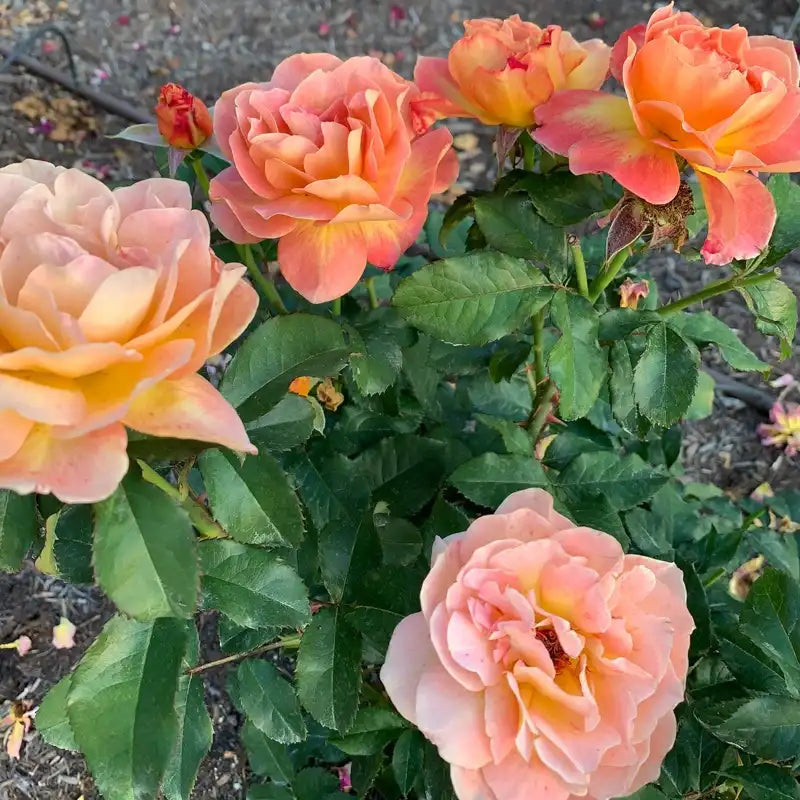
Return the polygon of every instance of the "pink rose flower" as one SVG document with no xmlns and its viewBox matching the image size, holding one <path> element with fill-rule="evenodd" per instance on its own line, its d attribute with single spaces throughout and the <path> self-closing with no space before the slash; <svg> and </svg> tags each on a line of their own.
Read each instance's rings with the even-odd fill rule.
<svg viewBox="0 0 800 800">
<path fill-rule="evenodd" d="M 85 173 L 31 160 L 0 168 L 0 485 L 21 493 L 52 493 L 65 502 L 90 503 L 111 495 L 128 468 L 126 426 L 146 434 L 214 442 L 240 451 L 253 451 L 240 419 L 214 387 L 195 373 L 210 355 L 217 354 L 241 333 L 256 312 L 257 294 L 242 278 L 244 266 L 223 264 L 209 249 L 210 231 L 203 213 L 191 209 L 190 191 L 184 182 L 155 178 L 113 191 Z"/>
<path fill-rule="evenodd" d="M 421 590 L 422 612 L 405 618 L 394 632 L 380 677 L 397 709 L 430 739 L 450 766 L 453 784 L 459 800 L 605 800 L 628 795 L 659 776 L 660 766 L 676 737 L 675 707 L 683 699 L 693 621 L 687 609 L 682 574 L 674 564 L 625 553 L 611 535 L 575 525 L 553 510 L 552 497 L 541 489 L 530 489 L 510 495 L 494 514 L 476 519 L 466 532 L 435 542 L 433 564 Z"/>
<path fill-rule="evenodd" d="M 225 92 L 214 107 L 214 128 L 219 147 L 234 164 L 211 181 L 212 219 L 225 236 L 238 243 L 253 243 L 268 238 L 279 238 L 278 255 L 281 271 L 291 286 L 311 302 L 321 303 L 342 296 L 356 285 L 368 262 L 383 269 L 391 269 L 404 251 L 414 242 L 425 220 L 430 195 L 443 190 L 455 180 L 458 168 L 449 131 L 436 128 L 418 136 L 410 104 L 420 91 L 373 57 L 352 58 L 344 62 L 330 54 L 299 54 L 282 61 L 268 83 L 247 83 Z"/>
</svg>

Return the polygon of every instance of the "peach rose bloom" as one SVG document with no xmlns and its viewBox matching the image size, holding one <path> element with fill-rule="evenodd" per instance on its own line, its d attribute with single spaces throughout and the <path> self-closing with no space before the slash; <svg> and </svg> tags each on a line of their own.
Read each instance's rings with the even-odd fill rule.
<svg viewBox="0 0 800 800">
<path fill-rule="evenodd" d="M 523 21 L 516 14 L 504 20 L 489 18 L 464 21 L 465 35 L 453 45 L 447 58 L 419 57 L 415 71 L 415 80 L 426 96 L 414 107 L 427 121 L 443 117 L 464 116 L 475 117 L 485 124 L 522 128 L 531 127 L 536 121 L 536 109 L 556 91 L 567 89 L 598 89 L 608 76 L 611 49 L 599 39 L 577 42 L 570 33 L 554 25 L 542 28 L 534 23 Z"/>
<path fill-rule="evenodd" d="M 729 29 L 706 27 L 690 13 L 674 11 L 672 4 L 655 11 L 647 23 L 624 33 L 613 50 L 612 71 L 625 88 L 626 98 L 593 91 L 569 91 L 559 94 L 539 109 L 535 139 L 546 148 L 569 157 L 571 170 L 576 174 L 606 172 L 635 194 L 653 204 L 666 204 L 677 195 L 680 178 L 679 156 L 695 170 L 708 212 L 710 230 L 702 251 L 706 263 L 717 265 L 757 256 L 768 244 L 777 215 L 771 194 L 753 173 L 800 171 L 800 67 L 793 43 L 773 36 L 750 36 L 739 24 Z"/>
<path fill-rule="evenodd" d="M 113 190 L 80 171 L 30 160 L 0 170 L 0 485 L 20 493 L 52 493 L 65 502 L 92 503 L 110 495 L 128 469 L 126 426 L 146 434 L 214 442 L 240 451 L 253 451 L 240 419 L 213 386 L 195 373 L 209 356 L 218 353 L 241 333 L 256 312 L 257 294 L 242 278 L 244 266 L 223 264 L 209 249 L 209 226 L 202 212 L 191 210 L 191 195 L 185 182 L 156 178 Z"/>
<path fill-rule="evenodd" d="M 676 736 L 674 709 L 683 699 L 693 621 L 688 611 L 681 571 L 673 564 L 625 553 L 613 536 L 585 527 L 578 527 L 553 510 L 552 497 L 541 489 L 529 489 L 510 495 L 493 515 L 478 518 L 465 532 L 434 543 L 433 565 L 421 588 L 421 612 L 403 619 L 393 635 L 380 676 L 393 703 L 438 749 L 450 766 L 453 785 L 459 800 L 602 800 L 626 796 L 658 777 L 661 764 Z"/>
<path fill-rule="evenodd" d="M 340 297 L 356 285 L 368 262 L 388 270 L 415 240 L 426 218 L 430 196 L 454 182 L 458 167 L 450 132 L 441 128 L 418 135 L 409 103 L 420 94 L 415 85 L 401 78 L 373 57 L 352 58 L 344 62 L 330 54 L 297 54 L 281 62 L 268 83 L 247 83 L 225 92 L 214 108 L 214 126 L 219 147 L 233 164 L 211 181 L 212 219 L 226 237 L 241 244 L 279 237 L 278 256 L 281 272 L 292 287 L 311 302 L 320 303 Z"/>
</svg>

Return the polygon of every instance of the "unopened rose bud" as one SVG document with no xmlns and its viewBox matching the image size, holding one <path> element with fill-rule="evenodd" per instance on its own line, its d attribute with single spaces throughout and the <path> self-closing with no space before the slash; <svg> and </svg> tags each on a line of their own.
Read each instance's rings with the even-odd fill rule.
<svg viewBox="0 0 800 800">
<path fill-rule="evenodd" d="M 212 135 L 213 127 L 210 112 L 203 102 L 178 84 L 169 83 L 162 86 L 155 110 L 159 132 L 172 147 L 184 150 L 193 150 L 205 142 Z"/>
<path fill-rule="evenodd" d="M 639 300 L 647 297 L 649 293 L 649 285 L 647 281 L 642 281 L 634 282 L 628 277 L 619 289 L 620 299 L 620 308 L 628 308 L 636 310 Z"/>
</svg>

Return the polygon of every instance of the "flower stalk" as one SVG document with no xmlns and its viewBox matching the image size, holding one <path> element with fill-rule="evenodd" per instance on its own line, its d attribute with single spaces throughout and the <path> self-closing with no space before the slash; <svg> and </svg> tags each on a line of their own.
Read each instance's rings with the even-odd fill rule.
<svg viewBox="0 0 800 800">
<path fill-rule="evenodd" d="M 719 280 L 709 284 L 704 289 L 672 302 L 657 309 L 657 313 L 662 316 L 668 316 L 681 310 L 695 303 L 701 302 L 717 295 L 739 288 L 756 285 L 776 279 L 780 276 L 780 269 L 774 269 L 766 273 L 746 276 L 736 275 L 730 278 Z"/>
</svg>

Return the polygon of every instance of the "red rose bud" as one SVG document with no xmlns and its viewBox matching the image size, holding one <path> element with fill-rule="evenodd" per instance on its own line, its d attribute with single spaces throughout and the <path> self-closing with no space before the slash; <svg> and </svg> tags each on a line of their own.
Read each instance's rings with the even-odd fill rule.
<svg viewBox="0 0 800 800">
<path fill-rule="evenodd" d="M 208 139 L 213 129 L 211 116 L 207 107 L 203 102 L 179 85 L 174 83 L 169 83 L 162 86 L 157 104 L 155 108 L 158 130 L 171 147 L 192 151 Z"/>
</svg>

